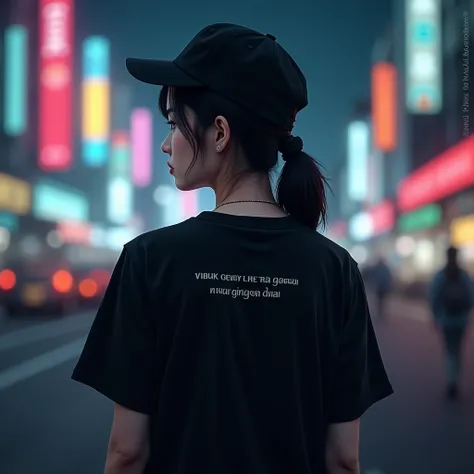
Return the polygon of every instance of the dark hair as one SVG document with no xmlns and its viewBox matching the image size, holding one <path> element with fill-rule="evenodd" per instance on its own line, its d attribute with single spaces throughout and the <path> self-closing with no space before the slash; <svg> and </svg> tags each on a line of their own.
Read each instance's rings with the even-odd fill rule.
<svg viewBox="0 0 474 474">
<path fill-rule="evenodd" d="M 256 115 L 205 87 L 162 87 L 159 98 L 159 109 L 167 120 L 169 111 L 167 105 L 168 97 L 177 124 L 185 137 L 193 148 L 194 156 L 188 171 L 194 166 L 198 157 L 202 157 L 204 132 L 211 126 L 218 115 L 225 116 L 232 131 L 232 145 L 241 148 L 247 158 L 250 169 L 246 172 L 257 172 L 271 174 L 278 162 L 278 151 L 282 140 L 288 136 L 288 132 L 261 119 Z M 319 164 L 311 156 L 301 151 L 285 163 L 277 184 L 276 201 L 287 213 L 309 228 L 316 229 L 320 225 L 326 225 L 327 217 L 326 185 L 328 185 L 327 180 L 321 172 Z M 197 120 L 197 129 L 192 130 L 186 115 L 186 107 L 195 113 Z"/>
</svg>

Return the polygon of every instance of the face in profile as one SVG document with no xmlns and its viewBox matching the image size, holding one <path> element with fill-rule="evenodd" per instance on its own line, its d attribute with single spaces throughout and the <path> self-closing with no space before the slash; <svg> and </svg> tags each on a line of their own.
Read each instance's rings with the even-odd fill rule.
<svg viewBox="0 0 474 474">
<path fill-rule="evenodd" d="M 213 140 L 215 143 L 215 132 L 212 126 L 205 132 L 201 151 L 193 164 L 194 152 L 193 147 L 181 130 L 178 119 L 173 111 L 173 107 L 168 97 L 167 101 L 168 119 L 170 130 L 161 147 L 162 151 L 169 156 L 168 164 L 170 171 L 175 180 L 175 184 L 178 189 L 182 191 L 188 191 L 198 189 L 204 187 L 214 187 L 215 182 L 219 174 L 222 161 L 221 156 L 215 152 L 215 144 L 213 147 Z M 193 132 L 196 128 L 197 119 L 193 111 L 189 109 L 186 110 L 188 124 Z"/>
</svg>

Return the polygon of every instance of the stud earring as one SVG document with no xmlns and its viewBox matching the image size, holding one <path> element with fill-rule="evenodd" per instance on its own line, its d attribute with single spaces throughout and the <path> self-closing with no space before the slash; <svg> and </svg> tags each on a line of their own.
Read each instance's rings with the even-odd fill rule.
<svg viewBox="0 0 474 474">
<path fill-rule="evenodd" d="M 219 145 L 217 145 L 216 150 L 219 151 L 221 150 L 221 146 Z"/>
</svg>

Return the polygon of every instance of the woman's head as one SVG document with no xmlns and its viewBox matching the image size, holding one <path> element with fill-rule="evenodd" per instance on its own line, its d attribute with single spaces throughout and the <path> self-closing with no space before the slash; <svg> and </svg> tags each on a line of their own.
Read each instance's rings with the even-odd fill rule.
<svg viewBox="0 0 474 474">
<path fill-rule="evenodd" d="M 207 88 L 201 87 L 176 88 L 164 86 L 160 93 L 159 100 L 160 111 L 170 126 L 170 131 L 162 145 L 163 152 L 169 155 L 177 187 L 182 190 L 189 190 L 208 186 L 215 189 L 219 183 L 237 181 L 238 177 L 254 173 L 267 174 L 275 165 L 277 161 L 278 146 L 275 127 L 266 124 L 251 113 Z"/>
<path fill-rule="evenodd" d="M 301 150 L 302 145 L 295 136 L 289 139 L 288 132 L 258 117 L 253 113 L 237 105 L 205 87 L 174 88 L 165 86 L 161 91 L 159 99 L 160 112 L 170 124 L 170 131 L 162 145 L 162 151 L 170 156 L 169 162 L 177 187 L 184 191 L 206 187 L 216 188 L 219 184 L 225 183 L 229 192 L 246 176 L 259 174 L 269 176 L 278 163 L 278 151 L 287 148 L 289 153 L 278 183 L 276 200 L 289 213 L 310 227 L 315 227 L 326 218 L 325 181 L 315 161 Z"/>
<path fill-rule="evenodd" d="M 170 157 L 169 164 L 179 190 L 189 190 L 209 186 L 215 188 L 224 186 L 229 195 L 246 176 L 268 176 L 278 162 L 278 151 L 281 151 L 286 162 L 279 180 L 276 199 L 285 211 L 310 228 L 314 228 L 326 219 L 325 180 L 316 162 L 302 150 L 302 140 L 290 135 L 298 111 L 307 105 L 306 80 L 291 56 L 271 37 L 237 25 L 219 24 L 204 28 L 174 61 L 127 60 L 128 72 L 141 81 L 164 86 L 160 94 L 160 111 L 170 123 L 171 131 L 161 147 Z"/>
</svg>

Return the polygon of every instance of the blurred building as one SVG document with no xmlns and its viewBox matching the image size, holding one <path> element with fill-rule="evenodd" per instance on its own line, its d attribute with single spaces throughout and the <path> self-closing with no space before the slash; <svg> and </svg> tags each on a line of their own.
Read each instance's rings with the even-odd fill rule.
<svg viewBox="0 0 474 474">
<path fill-rule="evenodd" d="M 474 106 L 472 96 L 472 78 L 473 68 L 471 62 L 474 40 L 472 30 L 474 23 L 474 0 L 444 0 L 442 13 L 444 21 L 443 48 L 443 73 L 444 95 L 445 99 L 443 116 L 444 120 L 444 128 L 445 148 L 455 145 L 460 139 L 474 132 L 473 120 L 474 116 L 473 110 Z"/>
<path fill-rule="evenodd" d="M 470 133 L 465 130 L 466 115 L 469 115 L 472 129 L 472 107 L 466 107 L 466 88 L 471 79 L 466 76 L 464 61 L 468 62 L 474 43 L 471 29 L 474 15 L 473 0 L 431 0 L 423 1 L 407 0 L 403 2 L 395 2 L 397 31 L 403 32 L 406 41 L 395 41 L 396 61 L 405 86 L 409 87 L 410 67 L 421 77 L 428 77 L 423 83 L 424 90 L 418 94 L 425 93 L 426 111 L 420 106 L 418 110 L 405 107 L 401 108 L 401 131 L 404 135 L 405 148 L 410 159 L 409 169 L 416 169 L 458 142 Z M 410 90 L 401 91 L 405 99 L 409 96 Z M 411 25 L 405 23 L 411 10 Z M 411 86 L 416 95 L 416 84 Z M 418 60 L 416 54 L 421 58 L 426 54 L 426 58 Z M 432 71 L 432 77 L 428 79 L 429 71 Z M 410 57 L 415 58 L 410 63 Z"/>
<path fill-rule="evenodd" d="M 394 150 L 384 152 L 385 178 L 388 194 L 396 193 L 398 183 L 406 174 L 422 165 L 463 138 L 465 115 L 462 111 L 465 98 L 464 84 L 463 57 L 465 49 L 464 27 L 467 17 L 471 25 L 474 9 L 472 0 L 405 0 L 393 3 L 393 17 L 392 26 L 376 41 L 373 51 L 373 63 L 386 62 L 394 65 L 397 77 L 396 104 L 396 146 Z M 474 43 L 473 36 L 469 32 L 468 39 L 470 52 Z"/>
<path fill-rule="evenodd" d="M 2 11 L 0 16 L 2 68 L 1 89 L 2 93 L 1 106 L 2 124 L 0 134 L 2 142 L 2 169 L 27 178 L 34 162 L 34 156 L 36 143 L 35 122 L 32 118 L 35 114 L 36 92 L 37 87 L 35 54 L 37 29 L 37 2 L 33 0 L 7 0 L 1 4 Z M 15 84 L 15 90 L 11 91 L 12 80 Z M 14 69 L 13 75 L 9 70 Z"/>
<path fill-rule="evenodd" d="M 91 247 L 120 249 L 122 244 L 136 235 L 140 220 L 131 214 L 128 229 L 107 221 L 107 190 L 109 171 L 107 165 L 99 169 L 86 165 L 81 154 L 83 102 L 82 84 L 84 68 L 81 45 L 88 32 L 85 26 L 75 28 L 77 3 L 73 0 L 1 0 L 0 5 L 0 270 L 7 257 L 11 260 L 21 260 L 29 256 L 22 253 L 25 248 L 43 249 L 55 245 L 73 246 L 77 262 L 94 259 Z M 113 125 L 129 128 L 129 111 L 121 110 L 123 123 Z M 61 242 L 48 238 L 55 228 L 61 237 Z M 40 258 L 44 251 L 37 251 L 34 256 Z"/>
<path fill-rule="evenodd" d="M 393 25 L 375 43 L 373 51 L 372 100 L 371 118 L 359 117 L 359 125 L 366 124 L 370 133 L 370 147 L 357 139 L 358 153 L 348 151 L 347 164 L 339 170 L 340 188 L 337 217 L 331 224 L 331 236 L 348 247 L 355 259 L 362 264 L 381 252 L 390 260 L 402 285 L 410 285 L 428 280 L 444 262 L 446 247 L 451 244 L 458 246 L 469 268 L 474 272 L 474 146 L 471 84 L 472 67 L 469 62 L 473 44 L 472 31 L 474 5 L 472 0 L 406 0 L 394 3 Z M 359 186 L 361 182 L 368 186 L 363 200 L 351 193 L 351 158 L 364 170 L 357 173 Z M 344 196 L 344 182 L 349 192 Z"/>
<path fill-rule="evenodd" d="M 472 0 L 446 0 L 442 1 L 417 2 L 429 9 L 429 4 L 438 8 L 438 12 L 430 11 L 424 16 L 420 14 L 419 25 L 421 38 L 413 41 L 435 42 L 438 33 L 440 46 L 436 51 L 440 58 L 433 63 L 440 66 L 439 77 L 440 99 L 439 110 L 433 108 L 432 113 L 405 113 L 404 125 L 407 151 L 410 157 L 410 168 L 412 172 L 403 180 L 397 191 L 397 203 L 400 216 L 397 227 L 397 252 L 402 258 L 403 263 L 400 267 L 401 275 L 404 280 L 428 279 L 444 262 L 444 255 L 447 245 L 452 244 L 459 246 L 467 263 L 474 269 L 474 141 L 472 125 L 472 107 L 469 103 L 469 92 L 471 80 L 469 58 L 474 45 L 471 31 L 474 9 Z"/>
</svg>

